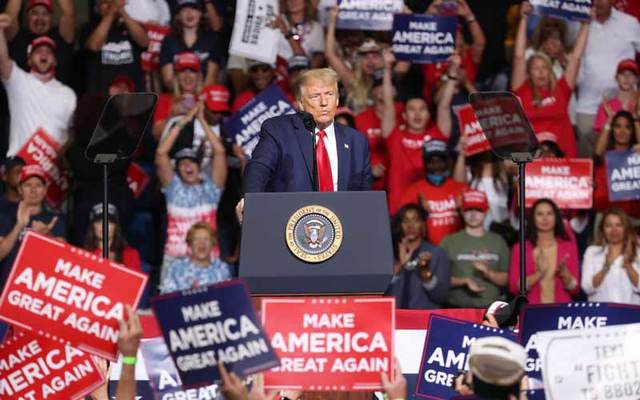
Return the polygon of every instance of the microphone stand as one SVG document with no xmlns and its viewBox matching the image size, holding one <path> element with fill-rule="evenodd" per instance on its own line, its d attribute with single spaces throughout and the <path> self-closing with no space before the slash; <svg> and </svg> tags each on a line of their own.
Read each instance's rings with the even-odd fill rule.
<svg viewBox="0 0 640 400">
<path fill-rule="evenodd" d="M 312 161 L 313 169 L 312 173 L 313 177 L 312 181 L 313 189 L 315 192 L 319 192 L 318 179 L 317 163 L 316 146 L 317 146 L 315 129 L 311 129 L 312 145 Z"/>
</svg>

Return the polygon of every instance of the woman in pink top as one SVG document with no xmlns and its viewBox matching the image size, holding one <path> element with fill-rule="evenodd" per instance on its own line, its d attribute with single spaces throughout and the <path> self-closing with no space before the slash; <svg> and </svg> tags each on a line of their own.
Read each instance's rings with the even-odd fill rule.
<svg viewBox="0 0 640 400">
<path fill-rule="evenodd" d="M 572 301 L 571 297 L 579 292 L 579 266 L 576 242 L 570 238 L 562 221 L 560 211 L 554 202 L 548 199 L 539 199 L 534 204 L 527 221 L 526 230 L 527 239 L 525 247 L 526 255 L 526 284 L 530 304 L 568 302 Z M 509 291 L 514 294 L 519 293 L 519 259 L 520 247 L 518 243 L 513 247 L 509 277 Z"/>
<path fill-rule="evenodd" d="M 518 28 L 515 45 L 512 71 L 511 90 L 520 97 L 525 111 L 533 127 L 535 132 L 553 132 L 558 138 L 558 144 L 567 157 L 575 157 L 577 153 L 576 138 L 568 113 L 568 108 L 571 95 L 574 89 L 582 55 L 585 49 L 589 32 L 587 23 L 582 24 L 572 52 L 568 59 L 564 73 L 560 79 L 556 80 L 550 58 L 542 52 L 537 52 L 525 60 L 527 19 L 532 9 L 531 5 L 525 1 L 521 7 L 521 18 Z"/>
</svg>

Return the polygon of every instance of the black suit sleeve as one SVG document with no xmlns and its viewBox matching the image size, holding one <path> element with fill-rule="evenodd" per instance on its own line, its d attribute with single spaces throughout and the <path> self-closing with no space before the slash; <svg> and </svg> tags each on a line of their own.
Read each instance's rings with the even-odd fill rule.
<svg viewBox="0 0 640 400">
<path fill-rule="evenodd" d="M 269 121 L 266 121 L 262 126 L 259 136 L 259 141 L 252 154 L 252 156 L 245 169 L 244 176 L 244 193 L 260 192 L 264 192 L 268 183 L 278 167 L 281 151 L 280 147 L 271 132 Z"/>
</svg>

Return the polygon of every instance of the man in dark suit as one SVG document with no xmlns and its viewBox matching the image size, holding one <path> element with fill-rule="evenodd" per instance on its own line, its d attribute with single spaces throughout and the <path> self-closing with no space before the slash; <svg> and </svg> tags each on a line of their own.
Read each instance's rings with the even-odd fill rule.
<svg viewBox="0 0 640 400">
<path fill-rule="evenodd" d="M 300 76 L 295 94 L 299 110 L 310 113 L 316 124 L 316 154 L 318 174 L 318 186 L 320 191 L 349 191 L 370 190 L 372 181 L 368 144 L 365 136 L 346 126 L 335 123 L 334 118 L 338 104 L 338 77 L 334 70 L 325 68 L 309 70 Z M 305 127 L 299 114 L 275 117 L 264 122 L 260 134 L 260 139 L 245 170 L 244 179 L 244 192 L 290 192 L 313 191 L 313 152 L 312 135 Z M 243 199 L 236 208 L 240 215 L 243 209 Z"/>
</svg>

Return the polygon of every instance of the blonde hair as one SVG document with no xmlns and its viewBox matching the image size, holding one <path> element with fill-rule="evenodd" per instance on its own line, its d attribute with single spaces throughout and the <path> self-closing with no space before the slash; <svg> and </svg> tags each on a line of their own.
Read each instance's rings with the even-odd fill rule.
<svg viewBox="0 0 640 400">
<path fill-rule="evenodd" d="M 318 68 L 314 69 L 311 69 L 301 74 L 297 79 L 294 90 L 294 93 L 296 100 L 301 100 L 302 96 L 302 87 L 309 85 L 313 81 L 319 81 L 329 86 L 335 86 L 337 91 L 338 86 L 338 82 L 339 78 L 337 74 L 333 69 L 329 68 Z"/>
<path fill-rule="evenodd" d="M 360 63 L 359 55 L 356 56 L 356 63 L 357 67 L 353 70 L 354 78 L 349 84 L 346 102 L 355 112 L 359 112 L 368 107 L 370 94 L 373 84 L 373 80 L 367 75 L 363 73 Z"/>
<path fill-rule="evenodd" d="M 196 230 L 202 230 L 206 231 L 209 235 L 211 240 L 211 244 L 215 246 L 217 242 L 217 234 L 215 230 L 211 226 L 211 225 L 205 222 L 195 222 L 189 229 L 186 236 L 187 245 L 191 246 Z"/>
<path fill-rule="evenodd" d="M 536 59 L 543 61 L 548 74 L 549 85 L 546 89 L 550 91 L 554 89 L 556 84 L 556 80 L 551 60 L 547 55 L 542 52 L 538 51 L 532 55 L 528 58 L 526 68 L 527 68 L 527 72 L 530 76 L 530 70 L 533 63 Z M 533 94 L 533 105 L 540 108 L 542 99 L 538 89 L 534 86 L 530 79 L 530 82 Z"/>
</svg>

